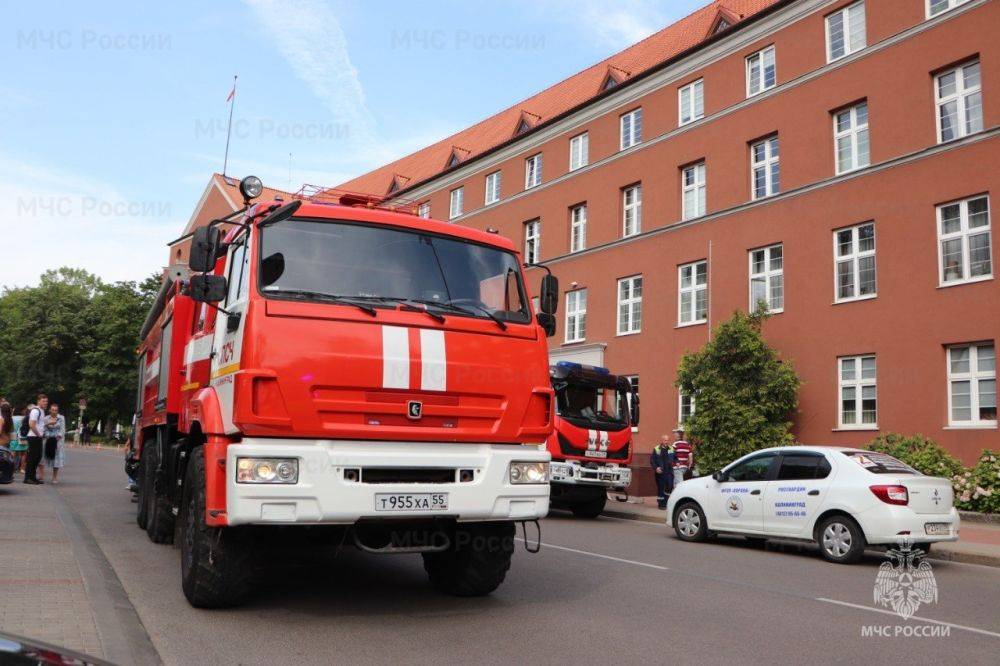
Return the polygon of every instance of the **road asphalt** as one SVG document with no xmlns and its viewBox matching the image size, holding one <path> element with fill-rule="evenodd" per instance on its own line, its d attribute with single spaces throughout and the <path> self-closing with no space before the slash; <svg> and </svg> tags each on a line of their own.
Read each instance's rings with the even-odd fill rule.
<svg viewBox="0 0 1000 666">
<path fill-rule="evenodd" d="M 0 551 L 19 541 L 28 552 L 69 544 L 80 573 L 52 573 L 51 580 L 82 580 L 99 643 L 87 634 L 87 648 L 118 663 L 217 664 L 441 662 L 470 661 L 485 663 L 668 662 L 676 664 L 847 663 L 876 658 L 897 663 L 996 664 L 1000 648 L 1000 569 L 950 561 L 932 561 L 938 596 L 908 619 L 873 604 L 873 589 L 882 557 L 874 554 L 855 566 L 828 565 L 812 548 L 780 545 L 761 548 L 735 538 L 700 544 L 681 543 L 662 525 L 604 517 L 589 522 L 556 512 L 541 523 L 541 553 L 527 554 L 520 543 L 505 584 L 489 598 L 465 599 L 443 596 L 429 587 L 418 555 L 372 556 L 353 551 L 276 552 L 260 575 L 254 599 L 239 610 L 207 611 L 190 608 L 181 593 L 178 548 L 152 544 L 136 525 L 118 452 L 70 450 L 61 485 L 0 487 Z M 0 576 L 0 621 L 10 623 L 14 584 L 23 610 L 25 584 L 49 579 L 47 559 L 33 561 L 30 572 L 11 570 L 22 561 L 1 556 L 8 571 Z M 2 531 L 11 508 L 54 530 L 45 517 L 53 512 L 64 527 L 31 544 L 32 520 L 20 521 L 17 533 Z M 46 628 L 80 620 L 79 600 L 59 591 L 66 604 L 47 602 Z M 32 635 L 31 626 L 20 623 L 16 633 Z"/>
</svg>

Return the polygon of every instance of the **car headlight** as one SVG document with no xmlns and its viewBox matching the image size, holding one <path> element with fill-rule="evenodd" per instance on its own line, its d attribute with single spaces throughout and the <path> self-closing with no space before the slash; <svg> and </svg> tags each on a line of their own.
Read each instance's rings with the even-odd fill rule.
<svg viewBox="0 0 1000 666">
<path fill-rule="evenodd" d="M 549 463 L 545 462 L 511 462 L 509 466 L 509 481 L 513 484 L 545 484 L 549 482 Z"/>
<path fill-rule="evenodd" d="M 298 480 L 298 460 L 289 458 L 255 458 L 239 457 L 237 461 L 237 474 L 236 479 L 237 483 L 276 484 L 295 484 Z"/>
</svg>

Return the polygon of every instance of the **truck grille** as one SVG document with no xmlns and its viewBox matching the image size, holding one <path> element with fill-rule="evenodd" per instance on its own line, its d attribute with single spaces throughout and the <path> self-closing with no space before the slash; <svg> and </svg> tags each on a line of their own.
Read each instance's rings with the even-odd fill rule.
<svg viewBox="0 0 1000 666">
<path fill-rule="evenodd" d="M 366 467 L 361 470 L 361 483 L 374 484 L 391 484 L 408 483 L 433 484 L 454 483 L 456 479 L 456 468 L 400 468 Z"/>
</svg>

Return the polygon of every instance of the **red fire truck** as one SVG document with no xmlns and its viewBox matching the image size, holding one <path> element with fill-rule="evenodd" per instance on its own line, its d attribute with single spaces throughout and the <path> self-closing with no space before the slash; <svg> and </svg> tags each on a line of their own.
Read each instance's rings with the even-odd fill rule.
<svg viewBox="0 0 1000 666">
<path fill-rule="evenodd" d="M 626 377 L 614 375 L 606 368 L 562 361 L 550 367 L 551 382 L 556 396 L 557 411 L 555 429 L 548 439 L 548 448 L 551 454 L 551 502 L 553 507 L 569 509 L 578 517 L 596 518 L 604 510 L 608 490 L 625 491 L 631 483 L 630 463 L 633 455 L 632 428 L 638 425 L 639 417 L 638 395 Z"/>
<path fill-rule="evenodd" d="M 180 542 L 182 588 L 191 605 L 202 607 L 234 606 L 247 598 L 257 548 L 295 528 L 376 553 L 420 552 L 432 585 L 448 593 L 465 596 L 488 594 L 502 582 L 511 560 L 515 524 L 545 517 L 549 503 L 549 454 L 544 444 L 553 427 L 553 393 L 547 373 L 547 336 L 554 332 L 559 283 L 544 275 L 535 314 L 516 248 L 504 237 L 388 209 L 368 197 L 330 195 L 253 203 L 263 186 L 250 176 L 241 182 L 246 208 L 194 232 L 187 266 L 172 267 L 141 330 L 137 424 L 134 446 L 139 462 L 138 523 L 155 543 Z"/>
</svg>

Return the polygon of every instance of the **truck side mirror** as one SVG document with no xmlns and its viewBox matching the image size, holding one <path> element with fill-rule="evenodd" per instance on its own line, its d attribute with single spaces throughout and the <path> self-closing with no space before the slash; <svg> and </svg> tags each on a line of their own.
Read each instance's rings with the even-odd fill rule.
<svg viewBox="0 0 1000 666">
<path fill-rule="evenodd" d="M 539 312 L 536 316 L 537 323 L 542 327 L 545 332 L 547 337 L 551 337 L 555 335 L 557 322 L 555 316 L 552 314 L 544 312 Z"/>
<path fill-rule="evenodd" d="M 632 393 L 631 406 L 631 423 L 632 427 L 638 427 L 639 423 L 640 410 L 639 405 L 639 394 L 633 391 Z"/>
<path fill-rule="evenodd" d="M 216 226 L 207 226 L 196 229 L 193 233 L 188 263 L 192 271 L 203 273 L 213 271 L 219 254 L 221 243 L 221 231 Z"/>
<path fill-rule="evenodd" d="M 225 299 L 228 289 L 226 277 L 210 274 L 201 274 L 192 276 L 189 284 L 188 293 L 195 302 L 214 303 L 218 303 Z"/>
<path fill-rule="evenodd" d="M 539 304 L 541 312 L 551 315 L 555 315 L 558 309 L 559 289 L 558 279 L 549 273 L 542 277 L 540 291 Z"/>
</svg>

